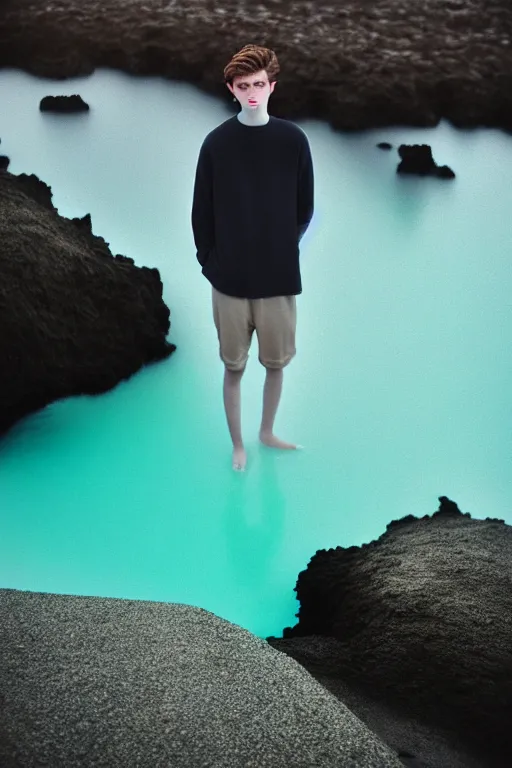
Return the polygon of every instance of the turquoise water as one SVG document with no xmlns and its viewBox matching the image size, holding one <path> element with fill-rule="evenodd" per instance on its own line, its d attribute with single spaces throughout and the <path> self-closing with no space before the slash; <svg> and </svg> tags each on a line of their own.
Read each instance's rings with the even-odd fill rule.
<svg viewBox="0 0 512 768">
<path fill-rule="evenodd" d="M 476 517 L 498 516 L 512 523 L 511 418 L 512 363 L 508 345 L 512 329 L 511 284 L 512 138 L 493 130 L 458 131 L 443 123 L 435 129 L 396 128 L 343 136 L 316 120 L 298 122 L 309 136 L 315 168 L 316 214 L 300 245 L 304 292 L 298 299 L 297 357 L 286 371 L 276 434 L 304 445 L 303 452 L 278 454 L 257 445 L 264 376 L 254 345 L 242 386 L 243 423 L 249 462 L 245 475 L 231 472 L 231 450 L 222 401 L 222 369 L 211 312 L 210 289 L 196 261 L 190 219 L 194 175 L 199 147 L 206 133 L 232 114 L 220 103 L 188 85 L 100 70 L 90 77 L 55 83 L 7 70 L 0 71 L 0 153 L 11 156 L 11 173 L 35 173 L 52 187 L 54 204 L 68 218 L 91 213 L 94 232 L 105 238 L 113 251 L 160 269 L 172 322 L 170 338 L 179 348 L 169 360 L 146 369 L 104 396 L 61 401 L 17 426 L 0 444 L 0 587 L 196 604 L 263 637 L 294 624 L 298 605 L 293 590 L 298 575 L 318 548 L 358 545 L 378 537 L 392 518 L 433 513 L 439 495 L 447 495 Z M 396 178 L 397 155 L 374 148 L 379 141 L 432 144 L 435 161 L 452 166 L 458 176 L 454 182 Z M 39 99 L 48 94 L 80 93 L 92 107 L 90 114 L 65 117 L 38 113 Z"/>
</svg>

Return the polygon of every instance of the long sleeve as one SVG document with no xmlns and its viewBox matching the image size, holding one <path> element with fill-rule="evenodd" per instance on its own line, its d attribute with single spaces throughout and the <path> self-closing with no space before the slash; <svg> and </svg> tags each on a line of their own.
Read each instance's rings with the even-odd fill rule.
<svg viewBox="0 0 512 768">
<path fill-rule="evenodd" d="M 305 135 L 303 146 L 301 151 L 299 165 L 298 188 L 297 216 L 299 231 L 299 242 L 306 231 L 313 216 L 314 210 L 314 175 L 312 159 L 309 143 Z"/>
<path fill-rule="evenodd" d="M 204 142 L 200 150 L 196 171 L 194 187 L 191 220 L 196 250 L 197 259 L 201 266 L 204 266 L 209 254 L 215 243 L 215 235 L 213 201 L 213 178 L 211 160 Z"/>
</svg>

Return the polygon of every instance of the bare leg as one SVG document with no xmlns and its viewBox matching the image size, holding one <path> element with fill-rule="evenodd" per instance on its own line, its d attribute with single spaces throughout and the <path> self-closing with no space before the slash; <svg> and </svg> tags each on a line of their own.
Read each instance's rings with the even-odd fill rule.
<svg viewBox="0 0 512 768">
<path fill-rule="evenodd" d="M 223 389 L 224 403 L 228 425 L 234 449 L 232 463 L 233 468 L 237 471 L 244 471 L 246 466 L 246 454 L 242 440 L 241 429 L 241 380 L 244 370 L 235 372 L 225 368 L 224 382 Z"/>
<path fill-rule="evenodd" d="M 283 369 L 271 369 L 267 368 L 264 388 L 262 421 L 259 435 L 261 442 L 270 447 L 285 449 L 296 449 L 297 446 L 283 441 L 274 436 L 273 431 L 274 423 L 281 396 L 283 380 Z"/>
</svg>

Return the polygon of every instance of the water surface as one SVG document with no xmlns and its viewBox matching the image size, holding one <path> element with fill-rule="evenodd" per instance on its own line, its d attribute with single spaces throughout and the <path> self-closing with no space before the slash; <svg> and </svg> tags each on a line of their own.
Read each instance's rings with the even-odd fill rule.
<svg viewBox="0 0 512 768">
<path fill-rule="evenodd" d="M 245 475 L 231 472 L 231 450 L 222 401 L 222 369 L 211 311 L 210 289 L 196 260 L 190 218 L 195 168 L 203 136 L 232 114 L 222 104 L 189 85 L 101 70 L 88 77 L 55 83 L 9 69 L 0 71 L 0 149 L 11 158 L 11 173 L 34 173 L 52 187 L 54 205 L 66 217 L 92 216 L 93 231 L 108 241 L 113 251 L 160 270 L 172 323 L 169 339 L 179 347 L 171 359 L 147 368 L 106 395 L 63 400 L 20 424 L 0 443 L 0 587 L 184 603 L 202 607 L 263 637 L 296 623 L 295 579 L 317 549 L 362 544 L 381 535 L 390 519 L 435 512 L 439 495 L 447 495 L 475 517 L 502 517 L 512 524 L 511 419 L 512 364 L 509 349 L 512 326 L 511 284 L 512 138 L 494 130 L 458 131 L 444 123 L 434 129 L 395 128 L 342 136 L 318 120 L 298 121 L 309 137 L 315 170 L 315 216 L 300 245 L 304 293 L 298 299 L 297 357 L 287 369 L 275 433 L 305 446 L 301 453 L 276 453 L 257 445 L 264 372 L 257 359 L 256 337 L 242 387 L 243 426 L 250 461 Z M 454 181 L 396 177 L 397 154 L 375 149 L 380 141 L 431 144 L 436 162 L 451 166 L 458 176 Z M 80 93 L 92 108 L 89 114 L 66 116 L 39 113 L 38 104 L 43 95 Z"/>
</svg>

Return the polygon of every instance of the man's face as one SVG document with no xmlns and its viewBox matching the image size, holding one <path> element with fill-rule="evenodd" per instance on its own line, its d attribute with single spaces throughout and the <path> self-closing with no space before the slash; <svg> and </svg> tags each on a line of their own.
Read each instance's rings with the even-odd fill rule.
<svg viewBox="0 0 512 768">
<path fill-rule="evenodd" d="M 255 110 L 262 105 L 266 109 L 268 100 L 275 87 L 275 82 L 269 83 L 266 71 L 262 71 L 246 76 L 237 76 L 234 80 L 232 85 L 228 84 L 228 87 L 243 107 L 249 110 Z"/>
</svg>

